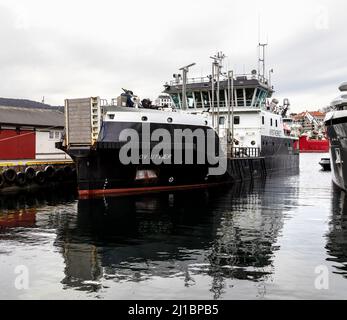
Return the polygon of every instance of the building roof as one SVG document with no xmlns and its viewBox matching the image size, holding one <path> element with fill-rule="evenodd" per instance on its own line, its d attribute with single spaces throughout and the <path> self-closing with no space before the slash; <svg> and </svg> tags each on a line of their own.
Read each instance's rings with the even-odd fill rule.
<svg viewBox="0 0 347 320">
<path fill-rule="evenodd" d="M 296 121 L 304 119 L 306 115 L 306 113 L 309 113 L 312 117 L 317 118 L 325 118 L 325 113 L 318 111 L 307 111 L 300 113 L 293 116 L 293 120 Z"/>
<path fill-rule="evenodd" d="M 20 107 L 4 106 L 0 106 L 0 125 L 6 125 L 27 126 L 40 127 L 63 128 L 65 120 L 64 118 L 64 114 L 56 109 L 51 110 L 47 108 L 30 108 Z"/>
<path fill-rule="evenodd" d="M 314 117 L 318 117 L 322 118 L 322 117 L 324 118 L 326 114 L 322 112 L 318 111 L 314 111 L 316 112 L 308 112 Z"/>
</svg>

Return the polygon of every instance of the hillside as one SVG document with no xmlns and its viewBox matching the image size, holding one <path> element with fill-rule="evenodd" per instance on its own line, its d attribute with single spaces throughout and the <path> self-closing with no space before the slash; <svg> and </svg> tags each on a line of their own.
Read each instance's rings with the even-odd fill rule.
<svg viewBox="0 0 347 320">
<path fill-rule="evenodd" d="M 0 106 L 6 106 L 24 108 L 31 108 L 36 109 L 34 108 L 41 109 L 49 109 L 58 110 L 62 112 L 64 111 L 64 107 L 62 106 L 53 106 L 30 100 L 24 99 L 1 98 L 0 98 Z"/>
</svg>

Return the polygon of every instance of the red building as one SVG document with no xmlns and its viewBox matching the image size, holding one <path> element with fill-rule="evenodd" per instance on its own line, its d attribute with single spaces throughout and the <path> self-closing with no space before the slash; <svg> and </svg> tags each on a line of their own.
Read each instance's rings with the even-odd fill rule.
<svg viewBox="0 0 347 320">
<path fill-rule="evenodd" d="M 58 110 L 53 108 L 34 108 L 22 107 L 0 106 L 0 160 L 45 159 L 63 159 L 68 157 L 65 153 L 55 148 L 55 143 L 60 140 L 62 134 L 64 129 L 64 114 Z"/>
</svg>

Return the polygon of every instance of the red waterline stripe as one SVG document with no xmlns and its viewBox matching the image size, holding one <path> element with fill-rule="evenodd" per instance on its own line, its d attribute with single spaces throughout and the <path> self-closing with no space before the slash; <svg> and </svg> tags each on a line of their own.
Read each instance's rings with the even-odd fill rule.
<svg viewBox="0 0 347 320">
<path fill-rule="evenodd" d="M 202 189 L 207 188 L 215 187 L 224 185 L 232 183 L 230 181 L 226 181 L 222 182 L 205 184 L 183 185 L 177 186 L 166 186 L 152 187 L 130 188 L 109 189 L 83 190 L 78 191 L 80 198 L 87 198 L 100 196 L 107 195 L 117 195 L 121 196 L 128 195 L 144 194 L 170 191 Z"/>
</svg>

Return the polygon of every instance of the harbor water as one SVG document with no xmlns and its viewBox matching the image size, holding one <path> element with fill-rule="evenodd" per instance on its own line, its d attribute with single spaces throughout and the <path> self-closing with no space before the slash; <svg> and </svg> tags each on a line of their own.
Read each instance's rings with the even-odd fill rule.
<svg viewBox="0 0 347 320">
<path fill-rule="evenodd" d="M 257 181 L 231 187 L 211 190 L 131 197 L 110 197 L 87 200 L 77 200 L 74 189 L 48 190 L 33 194 L 8 195 L 0 197 L 0 299 L 225 299 L 346 299 L 347 286 L 347 196 L 332 185 L 330 172 L 322 172 L 318 163 L 323 154 L 301 154 L 300 173 L 293 172 L 287 175 L 275 175 L 262 182 Z"/>
</svg>

